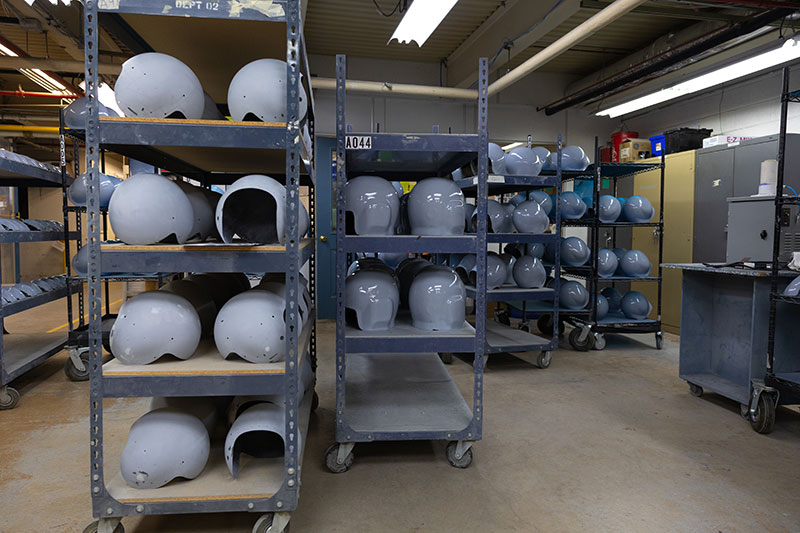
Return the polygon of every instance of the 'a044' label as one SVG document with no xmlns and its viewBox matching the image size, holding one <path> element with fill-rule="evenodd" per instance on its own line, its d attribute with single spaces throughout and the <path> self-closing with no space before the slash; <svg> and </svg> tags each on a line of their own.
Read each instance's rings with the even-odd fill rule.
<svg viewBox="0 0 800 533">
<path fill-rule="evenodd" d="M 348 150 L 367 150 L 372 149 L 372 136 L 346 136 L 345 148 Z"/>
</svg>

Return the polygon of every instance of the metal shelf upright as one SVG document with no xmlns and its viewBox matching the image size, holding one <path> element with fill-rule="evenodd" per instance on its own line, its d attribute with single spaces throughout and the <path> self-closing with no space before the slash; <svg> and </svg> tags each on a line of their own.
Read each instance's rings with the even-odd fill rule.
<svg viewBox="0 0 800 533">
<path fill-rule="evenodd" d="M 550 339 L 530 333 L 529 317 L 532 305 L 539 312 L 548 311 L 553 320 L 559 321 L 560 247 L 555 248 L 555 266 L 548 267 L 555 280 L 551 287 L 527 289 L 505 284 L 497 289 L 486 290 L 486 302 L 514 302 L 521 312 L 521 321 L 518 327 L 512 327 L 506 312 L 495 313 L 495 319 L 486 323 L 487 354 L 537 352 L 535 364 L 542 369 L 550 367 L 553 352 L 558 348 L 558 335 L 552 335 Z M 533 190 L 552 187 L 555 192 L 553 196 L 555 207 L 553 233 L 535 234 L 516 233 L 502 234 L 487 233 L 487 243 L 518 243 L 522 244 L 558 242 L 562 226 L 560 201 L 562 178 L 561 158 L 562 142 L 559 134 L 557 145 L 557 162 L 555 171 L 546 171 L 538 176 L 489 175 L 487 179 L 488 196 L 521 192 L 527 193 Z M 476 177 L 457 180 L 466 195 L 474 195 L 476 191 Z M 468 298 L 476 299 L 477 288 L 468 285 L 467 294 Z M 476 313 L 482 308 L 476 307 Z"/>
<path fill-rule="evenodd" d="M 476 253 L 478 269 L 476 302 L 479 308 L 485 308 L 488 150 L 487 110 L 488 102 L 488 64 L 485 58 L 479 61 L 478 134 L 423 134 L 351 133 L 346 123 L 346 58 L 337 54 L 336 121 L 337 130 L 336 205 L 337 256 L 336 271 L 337 310 L 336 328 L 336 442 L 326 452 L 326 465 L 334 473 L 349 470 L 354 458 L 353 449 L 356 443 L 382 441 L 447 440 L 446 455 L 450 465 L 465 468 L 472 462 L 472 444 L 481 439 L 483 418 L 483 376 L 486 345 L 486 316 L 479 312 L 474 327 L 466 322 L 460 331 L 426 332 L 412 327 L 408 317 L 398 316 L 395 329 L 378 332 L 363 332 L 346 325 L 344 301 L 348 254 L 361 252 L 430 253 Z M 351 176 L 371 174 L 390 179 L 417 181 L 421 177 L 449 175 L 453 171 L 478 157 L 477 199 L 478 233 L 455 236 L 418 236 L 406 235 L 373 237 L 346 235 L 346 202 L 344 182 Z M 473 404 L 471 409 L 447 371 L 439 353 L 474 352 L 473 373 Z"/>
<path fill-rule="evenodd" d="M 778 155 L 778 166 L 774 210 L 773 254 L 772 258 L 766 372 L 764 380 L 752 380 L 751 397 L 747 417 L 753 429 L 760 433 L 770 433 L 774 426 L 777 405 L 800 405 L 800 357 L 797 350 L 794 331 L 797 313 L 795 306 L 800 304 L 800 297 L 787 296 L 780 291 L 786 284 L 786 272 L 781 272 L 781 268 L 785 268 L 791 258 L 791 254 L 781 255 L 781 244 L 784 239 L 782 235 L 784 226 L 788 226 L 792 211 L 797 215 L 798 197 L 784 196 L 786 143 L 789 103 L 800 103 L 800 91 L 789 91 L 790 67 L 783 67 Z"/>
<path fill-rule="evenodd" d="M 87 111 L 86 128 L 73 134 L 85 140 L 89 195 L 87 212 L 89 259 L 88 270 L 91 491 L 93 515 L 99 520 L 87 526 L 85 532 L 122 532 L 121 520 L 124 516 L 222 512 L 263 513 L 254 526 L 253 532 L 283 532 L 298 502 L 303 453 L 315 394 L 310 390 L 300 398 L 299 370 L 301 359 L 308 356 L 315 367 L 315 308 L 301 330 L 299 321 L 300 271 L 309 262 L 310 292 L 314 298 L 314 169 L 313 165 L 314 105 L 302 28 L 300 0 L 274 0 L 266 5 L 226 0 L 215 2 L 184 2 L 140 0 L 85 1 L 84 24 Z M 174 48 L 176 39 L 183 51 L 193 48 L 187 40 L 212 38 L 192 29 L 199 19 L 216 18 L 234 33 L 237 21 L 258 22 L 265 33 L 285 33 L 285 39 L 269 39 L 263 57 L 287 57 L 287 123 L 278 123 L 98 117 L 99 12 L 117 13 L 146 27 L 148 17 L 169 16 L 174 30 L 155 49 L 181 57 Z M 160 360 L 145 366 L 124 366 L 114 359 L 102 364 L 102 291 L 104 278 L 132 272 L 281 272 L 286 276 L 286 361 L 255 365 L 241 360 L 223 360 L 212 343 L 202 343 L 193 357 L 182 362 Z M 104 453 L 104 398 L 175 396 L 221 396 L 281 394 L 285 397 L 285 452 L 283 457 L 254 460 L 236 480 L 229 475 L 220 443 L 213 439 L 210 460 L 199 477 L 148 490 L 130 488 L 118 473 L 107 483 L 104 465 L 118 471 L 119 460 Z M 196 180 L 206 185 L 231 183 L 237 176 L 257 172 L 286 177 L 286 245 L 200 244 L 135 246 L 102 242 L 98 174 L 101 168 L 101 149 L 117 152 Z M 309 204 L 311 239 L 299 234 L 301 180 L 310 187 Z M 299 117 L 299 98 L 305 88 L 309 100 L 307 118 Z M 195 160 L 205 161 L 203 167 L 193 165 Z M 252 43 L 260 52 L 262 43 Z"/>
<path fill-rule="evenodd" d="M 0 304 L 0 328 L 4 332 L 0 341 L 0 410 L 12 409 L 17 406 L 20 400 L 19 391 L 9 385 L 13 380 L 42 363 L 62 350 L 67 340 L 67 336 L 60 332 L 27 334 L 5 333 L 4 319 L 14 314 L 66 297 L 69 306 L 71 285 L 67 277 L 64 286 L 49 290 L 8 303 Z M 49 165 L 45 165 L 26 157 L 3 151 L 0 155 L 0 186 L 29 187 L 61 187 L 64 191 L 73 179 L 65 172 Z M 67 247 L 70 239 L 78 239 L 80 234 L 68 231 L 65 215 L 64 220 L 64 231 L 0 231 L 0 243 L 23 243 L 53 241 L 64 241 Z"/>
<path fill-rule="evenodd" d="M 570 332 L 569 341 L 574 349 L 581 351 L 604 348 L 606 344 L 604 334 L 609 333 L 655 334 L 656 348 L 663 348 L 663 334 L 661 327 L 662 264 L 664 227 L 663 222 L 665 162 L 663 154 L 660 164 L 626 162 L 622 163 L 595 163 L 583 173 L 567 175 L 564 179 L 593 179 L 593 206 L 581 220 L 562 220 L 562 227 L 588 227 L 591 254 L 590 264 L 583 267 L 562 267 L 562 275 L 585 280 L 590 297 L 589 306 L 581 310 L 560 309 L 566 321 L 576 327 Z M 604 179 L 610 179 L 612 184 L 612 194 L 617 197 L 618 181 L 655 168 L 660 168 L 660 193 L 658 221 L 642 223 L 624 222 L 605 223 L 600 221 L 596 209 L 598 205 Z M 615 249 L 618 228 L 652 227 L 658 240 L 657 276 L 638 277 L 618 276 L 603 278 L 598 275 L 598 251 L 602 248 Z M 621 312 L 611 313 L 597 320 L 597 296 L 604 286 L 614 286 L 624 282 L 657 282 L 656 319 L 632 319 L 625 317 Z M 595 144 L 595 161 L 599 162 L 600 154 L 597 138 Z M 605 244 L 601 247 L 600 234 L 608 231 Z"/>
</svg>

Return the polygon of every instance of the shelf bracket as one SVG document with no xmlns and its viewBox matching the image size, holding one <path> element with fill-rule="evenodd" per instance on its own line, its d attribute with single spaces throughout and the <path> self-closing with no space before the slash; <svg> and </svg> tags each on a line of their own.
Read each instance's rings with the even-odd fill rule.
<svg viewBox="0 0 800 533">
<path fill-rule="evenodd" d="M 99 519 L 97 533 L 113 533 L 122 520 L 119 516 L 114 518 L 103 518 Z"/>
<path fill-rule="evenodd" d="M 763 380 L 754 379 L 751 383 L 752 385 L 752 392 L 749 410 L 750 419 L 753 420 L 756 412 L 761 394 L 773 394 L 775 397 L 775 404 L 777 407 L 780 392 L 776 389 L 765 384 Z"/>
<path fill-rule="evenodd" d="M 85 372 L 86 368 L 80 356 L 81 354 L 89 352 L 89 347 L 68 347 L 68 353 L 69 357 L 76 369 L 80 372 Z"/>
<path fill-rule="evenodd" d="M 347 458 L 354 448 L 355 443 L 340 443 L 338 447 L 337 456 L 337 464 L 345 464 Z"/>
<path fill-rule="evenodd" d="M 463 441 L 459 440 L 456 445 L 455 456 L 456 460 L 460 460 L 464 455 L 473 445 L 473 441 Z"/>
</svg>

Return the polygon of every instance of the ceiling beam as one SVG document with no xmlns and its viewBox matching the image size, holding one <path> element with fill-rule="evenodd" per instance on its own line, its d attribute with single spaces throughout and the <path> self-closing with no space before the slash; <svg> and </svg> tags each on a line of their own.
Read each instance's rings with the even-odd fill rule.
<svg viewBox="0 0 800 533">
<path fill-rule="evenodd" d="M 574 14 L 580 9 L 580 0 L 564 0 L 548 14 L 553 2 L 537 2 L 526 0 L 522 1 L 507 2 L 497 10 L 447 58 L 448 85 L 463 88 L 471 86 L 477 79 L 477 63 L 479 57 L 489 57 L 490 61 L 512 38 L 519 37 L 510 49 L 510 54 L 512 58 L 524 51 Z M 506 63 L 498 60 L 490 69 L 492 73 Z M 538 20 L 538 26 L 531 28 Z"/>
<path fill-rule="evenodd" d="M 741 16 L 737 16 L 718 9 L 712 12 L 707 10 L 652 6 L 650 5 L 644 5 L 633 10 L 632 13 L 670 18 L 676 18 L 684 20 L 727 22 L 737 22 L 747 15 L 748 11 L 743 11 Z M 585 9 L 601 10 L 608 6 L 612 2 L 597 0 L 581 0 L 581 7 Z M 779 26 L 781 22 L 774 22 L 769 25 Z"/>
</svg>

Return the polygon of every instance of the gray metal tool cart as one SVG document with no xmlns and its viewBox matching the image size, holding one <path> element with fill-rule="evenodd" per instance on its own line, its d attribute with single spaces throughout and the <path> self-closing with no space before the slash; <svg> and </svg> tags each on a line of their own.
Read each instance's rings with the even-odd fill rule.
<svg viewBox="0 0 800 533">
<path fill-rule="evenodd" d="M 69 284 L 66 276 L 58 276 L 4 287 L 2 303 L 0 307 L 0 325 L 4 331 L 0 343 L 0 410 L 12 409 L 18 405 L 20 398 L 19 391 L 9 385 L 12 381 L 62 350 L 67 340 L 66 332 L 39 333 L 31 334 L 5 332 L 4 318 L 49 302 L 69 296 Z M 46 165 L 25 156 L 2 150 L 0 154 L 0 186 L 24 188 L 31 187 L 61 187 L 65 190 L 73 178 L 51 165 Z M 0 233 L 0 243 L 26 243 L 52 241 L 64 241 L 67 247 L 69 239 L 79 239 L 79 234 L 44 221 L 32 221 L 28 224 L 18 219 L 4 219 Z"/>
<path fill-rule="evenodd" d="M 306 127 L 313 144 L 314 109 L 301 18 L 300 0 L 275 1 L 264 6 L 231 1 L 201 3 L 133 0 L 108 2 L 86 1 L 84 15 L 87 110 L 85 134 L 89 194 L 88 227 L 89 266 L 88 271 L 91 491 L 93 515 L 100 520 L 88 525 L 85 532 L 122 532 L 121 519 L 126 516 L 192 513 L 247 512 L 261 514 L 254 527 L 254 532 L 283 532 L 298 502 L 303 452 L 314 395 L 310 390 L 300 398 L 299 367 L 303 357 L 315 358 L 315 312 L 313 308 L 301 331 L 299 324 L 298 301 L 301 296 L 300 268 L 310 263 L 310 293 L 314 294 L 314 241 L 299 234 L 301 181 L 310 188 L 309 206 L 312 234 L 314 225 L 314 192 L 313 145 L 305 143 L 303 131 Z M 242 360 L 224 360 L 213 345 L 202 346 L 190 359 L 124 367 L 116 358 L 102 364 L 102 289 L 104 272 L 110 275 L 133 272 L 283 272 L 286 280 L 286 361 L 254 365 Z M 98 42 L 100 12 L 120 17 L 158 51 L 180 57 L 205 45 L 243 55 L 241 63 L 264 57 L 286 57 L 287 123 L 280 123 L 98 117 Z M 269 172 L 274 177 L 286 176 L 286 245 L 200 244 L 140 246 L 101 242 L 101 215 L 99 207 L 99 178 L 101 147 L 209 185 L 230 183 L 241 175 Z M 119 474 L 119 458 L 105 453 L 103 398 L 133 397 L 266 395 L 283 393 L 285 398 L 285 451 L 282 457 L 248 462 L 248 471 L 235 479 L 229 474 L 219 442 L 213 441 L 208 463 L 197 478 L 146 490 L 130 488 Z M 211 34 L 198 29 L 206 18 L 219 18 L 219 31 Z M 307 118 L 299 119 L 299 101 L 304 87 L 309 98 Z M 218 82 L 233 73 L 201 73 Z M 232 61 L 214 63 L 214 68 L 237 70 Z M 165 17 L 169 20 L 169 33 L 156 30 Z M 249 38 L 254 30 L 265 36 L 263 40 Z"/>
<path fill-rule="evenodd" d="M 655 333 L 656 349 L 661 349 L 663 345 L 663 334 L 661 330 L 661 288 L 662 284 L 661 265 L 663 248 L 664 160 L 662 155 L 660 166 L 660 197 L 657 222 L 601 222 L 597 212 L 604 180 L 610 179 L 611 194 L 617 197 L 618 181 L 631 178 L 640 172 L 658 168 L 658 164 L 640 163 L 597 163 L 583 174 L 573 179 L 593 179 L 593 208 L 588 211 L 587 217 L 577 220 L 562 220 L 562 227 L 586 227 L 589 231 L 589 245 L 591 249 L 590 265 L 582 267 L 562 267 L 563 274 L 585 280 L 590 297 L 589 308 L 578 311 L 561 309 L 564 319 L 575 327 L 569 334 L 569 342 L 574 349 L 581 351 L 605 348 L 605 333 Z M 598 251 L 602 248 L 614 249 L 617 245 L 618 229 L 650 226 L 659 242 L 657 262 L 652 262 L 658 274 L 644 277 L 634 277 L 616 274 L 610 277 L 600 277 L 598 273 Z M 653 303 L 657 318 L 631 319 L 619 313 L 610 313 L 603 318 L 597 319 L 597 296 L 605 286 L 614 287 L 632 282 L 652 282 L 657 284 L 657 301 Z M 596 140 L 595 161 L 599 161 L 599 151 Z"/>
<path fill-rule="evenodd" d="M 479 60 L 478 134 L 422 134 L 350 133 L 346 124 L 346 59 L 340 54 L 337 58 L 337 203 L 336 220 L 337 234 L 336 423 L 336 443 L 326 451 L 326 465 L 333 473 L 346 472 L 354 460 L 354 444 L 374 441 L 447 440 L 446 457 L 451 465 L 465 469 L 472 461 L 472 443 L 481 439 L 483 418 L 483 381 L 486 318 L 484 313 L 478 313 L 475 328 L 465 322 L 462 330 L 433 332 L 416 329 L 403 316 L 398 316 L 395 327 L 387 331 L 365 332 L 345 325 L 345 279 L 348 266 L 348 254 L 381 252 L 408 253 L 476 253 L 478 268 L 476 302 L 479 309 L 485 308 L 488 149 L 487 116 L 487 60 Z M 344 180 L 364 174 L 374 174 L 390 179 L 415 181 L 427 176 L 446 176 L 478 156 L 477 196 L 478 228 L 476 234 L 441 236 L 398 235 L 373 237 L 346 234 Z M 473 408 L 468 405 L 450 376 L 438 353 L 474 352 Z"/>
<path fill-rule="evenodd" d="M 532 288 L 522 288 L 511 285 L 504 285 L 496 289 L 486 290 L 485 302 L 505 302 L 515 306 L 521 313 L 521 321 L 517 327 L 513 327 L 506 311 L 495 312 L 495 320 L 486 321 L 487 354 L 537 352 L 534 363 L 542 369 L 549 368 L 553 353 L 558 347 L 558 335 L 553 335 L 550 339 L 530 333 L 528 317 L 533 314 L 532 308 L 556 321 L 559 321 L 558 300 L 560 284 L 560 248 L 555 246 L 555 265 L 547 267 L 554 279 L 552 287 Z M 558 138 L 556 171 L 544 171 L 538 176 L 489 175 L 487 179 L 488 196 L 522 192 L 553 187 L 555 232 L 545 234 L 503 233 L 487 233 L 487 243 L 519 243 L 525 245 L 532 243 L 546 244 L 558 242 L 561 231 L 561 208 L 560 201 L 562 177 L 561 160 L 561 134 Z M 468 177 L 457 182 L 467 196 L 477 196 L 478 177 Z M 467 286 L 467 296 L 476 301 L 477 289 L 473 286 Z M 482 309 L 476 305 L 476 312 Z"/>
</svg>

